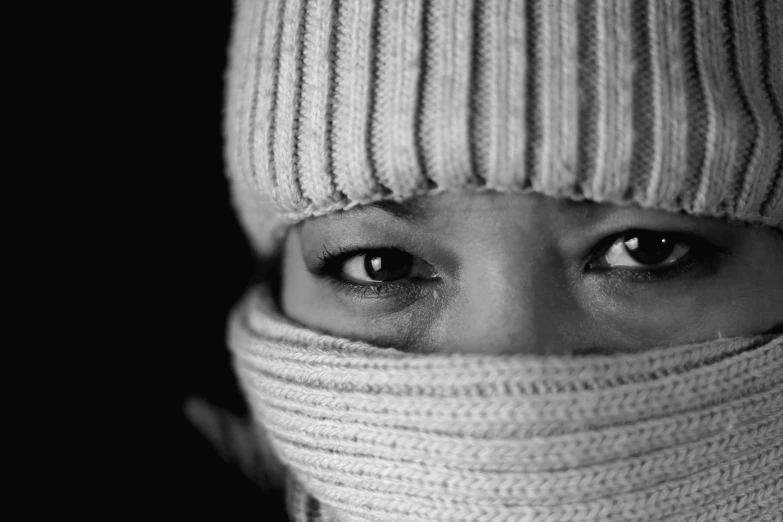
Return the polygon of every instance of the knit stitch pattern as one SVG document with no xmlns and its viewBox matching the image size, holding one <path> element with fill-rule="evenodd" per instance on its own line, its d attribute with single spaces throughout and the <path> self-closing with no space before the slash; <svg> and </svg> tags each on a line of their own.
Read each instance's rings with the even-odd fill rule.
<svg viewBox="0 0 783 522">
<path fill-rule="evenodd" d="M 412 354 L 323 335 L 296 326 L 279 315 L 267 290 L 256 287 L 235 310 L 230 323 L 229 339 L 237 372 L 256 419 L 265 428 L 278 455 L 290 469 L 293 495 L 288 499 L 295 520 L 384 521 L 518 521 L 541 522 L 594 521 L 725 520 L 738 521 L 783 520 L 783 336 L 765 335 L 630 353 L 586 357 L 560 356 L 453 354 Z"/>
<path fill-rule="evenodd" d="M 235 200 L 243 223 L 259 253 L 273 253 L 287 224 L 382 199 L 398 200 L 456 190 L 535 192 L 557 197 L 640 206 L 783 227 L 783 2 L 777 0 L 290 0 L 238 0 L 226 84 L 226 157 Z"/>
</svg>

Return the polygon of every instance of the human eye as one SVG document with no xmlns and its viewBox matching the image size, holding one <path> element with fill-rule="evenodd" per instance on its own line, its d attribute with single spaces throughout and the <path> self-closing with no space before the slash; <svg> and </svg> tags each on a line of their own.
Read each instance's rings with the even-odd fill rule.
<svg viewBox="0 0 783 522">
<path fill-rule="evenodd" d="M 340 288 L 353 295 L 358 294 L 363 297 L 378 297 L 392 293 L 411 292 L 421 285 L 438 278 L 437 272 L 429 263 L 407 252 L 394 247 L 365 249 L 359 248 L 347 250 L 340 248 L 337 252 L 333 252 L 324 247 L 320 258 L 321 264 L 317 269 L 317 274 L 328 279 Z"/>
<path fill-rule="evenodd" d="M 602 242 L 594 249 L 586 267 L 590 271 L 601 273 L 613 272 L 629 279 L 661 279 L 683 274 L 689 270 L 704 266 L 716 249 L 700 238 L 687 234 L 634 229 L 611 236 Z"/>
</svg>

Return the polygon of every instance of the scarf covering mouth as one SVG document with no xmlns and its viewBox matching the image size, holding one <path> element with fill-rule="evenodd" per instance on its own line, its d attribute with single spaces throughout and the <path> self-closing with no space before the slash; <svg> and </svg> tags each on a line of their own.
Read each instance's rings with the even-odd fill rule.
<svg viewBox="0 0 783 522">
<path fill-rule="evenodd" d="M 254 416 L 290 473 L 288 500 L 293 520 L 370 521 L 531 521 L 783 520 L 783 335 L 760 335 L 631 353 L 582 357 L 557 356 L 456 354 L 412 354 L 325 335 L 297 326 L 281 316 L 266 287 L 254 288 L 235 309 L 229 322 L 229 342 L 239 378 Z"/>
</svg>

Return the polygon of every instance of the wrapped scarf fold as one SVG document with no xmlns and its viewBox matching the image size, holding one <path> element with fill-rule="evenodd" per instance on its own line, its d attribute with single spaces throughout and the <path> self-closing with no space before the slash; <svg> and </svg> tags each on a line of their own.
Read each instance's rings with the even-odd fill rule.
<svg viewBox="0 0 783 522">
<path fill-rule="evenodd" d="M 290 472 L 289 505 L 296 520 L 372 521 L 522 521 L 783 520 L 783 336 L 764 335 L 629 353 L 583 357 L 461 354 L 413 354 L 324 335 L 297 326 L 280 316 L 266 288 L 254 288 L 231 316 L 229 338 L 236 369 L 254 415 L 267 434 L 274 450 Z"/>
</svg>

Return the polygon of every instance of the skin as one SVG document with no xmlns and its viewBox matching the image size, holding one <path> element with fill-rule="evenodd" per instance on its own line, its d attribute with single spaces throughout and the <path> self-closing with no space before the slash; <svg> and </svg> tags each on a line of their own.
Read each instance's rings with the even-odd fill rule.
<svg viewBox="0 0 783 522">
<path fill-rule="evenodd" d="M 783 324 L 783 242 L 781 231 L 628 206 L 567 201 L 539 195 L 463 192 L 421 198 L 400 204 L 384 202 L 311 219 L 292 229 L 286 239 L 282 263 L 281 308 L 288 317 L 310 328 L 387 347 L 416 352 L 567 354 L 579 355 L 640 350 L 771 331 Z M 624 245 L 629 236 L 616 237 L 627 230 L 660 231 L 678 246 L 665 264 L 635 266 Z M 364 280 L 366 255 L 377 256 L 379 248 L 395 248 L 414 261 L 407 277 L 379 284 Z M 328 262 L 326 269 L 322 259 L 358 248 L 365 249 Z M 394 259 L 383 253 L 382 264 L 392 267 Z M 612 257 L 606 252 L 615 243 Z"/>
</svg>

